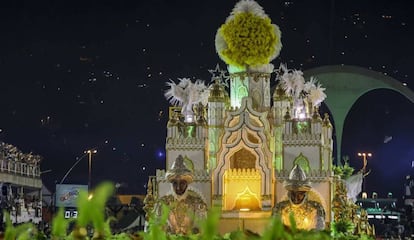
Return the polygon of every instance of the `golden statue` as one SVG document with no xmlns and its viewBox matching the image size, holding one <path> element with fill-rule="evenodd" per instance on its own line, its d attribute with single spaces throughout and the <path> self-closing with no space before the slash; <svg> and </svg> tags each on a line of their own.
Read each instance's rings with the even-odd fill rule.
<svg viewBox="0 0 414 240">
<path fill-rule="evenodd" d="M 161 197 L 157 203 L 155 209 L 157 217 L 162 215 L 162 206 L 163 204 L 167 205 L 170 209 L 167 221 L 166 231 L 171 234 L 184 235 L 194 233 L 198 233 L 199 229 L 196 223 L 199 219 L 205 218 L 207 214 L 207 205 L 195 191 L 188 190 L 188 186 L 193 180 L 193 172 L 185 165 L 183 156 L 179 155 L 173 164 L 171 169 L 167 171 L 166 178 L 171 184 L 173 192 L 172 194 Z"/>
<path fill-rule="evenodd" d="M 336 179 L 335 184 L 336 182 L 335 192 L 332 203 L 332 208 L 334 215 L 334 221 L 337 222 L 345 220 L 349 220 L 353 222 L 353 218 L 355 215 L 354 213 L 352 203 L 348 202 L 346 185 L 345 185 L 344 181 L 340 179 Z"/>
<path fill-rule="evenodd" d="M 355 230 L 355 234 L 362 236 L 361 235 L 375 236 L 375 229 L 374 225 L 370 225 L 368 221 L 368 215 L 366 210 L 361 208 L 360 215 L 358 222 L 356 223 Z"/>
<path fill-rule="evenodd" d="M 325 227 L 325 211 L 323 207 L 319 202 L 313 201 L 308 199 L 308 194 L 311 189 L 310 183 L 307 179 L 305 173 L 299 165 L 295 165 L 295 166 L 290 173 L 289 179 L 285 181 L 284 186 L 288 192 L 288 200 L 282 201 L 276 204 L 273 213 L 281 216 L 283 224 L 290 227 L 290 216 L 292 213 L 298 229 L 308 230 L 312 229 L 323 230 Z"/>
</svg>

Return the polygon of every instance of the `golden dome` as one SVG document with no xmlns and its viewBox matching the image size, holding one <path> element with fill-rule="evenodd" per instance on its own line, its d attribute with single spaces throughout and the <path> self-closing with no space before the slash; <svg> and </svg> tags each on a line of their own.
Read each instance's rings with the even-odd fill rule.
<svg viewBox="0 0 414 240">
<path fill-rule="evenodd" d="M 229 96 L 227 92 L 224 88 L 223 85 L 217 81 L 213 84 L 212 85 L 212 89 L 210 90 L 210 94 L 208 100 L 210 102 L 226 102 L 229 98 Z"/>
<path fill-rule="evenodd" d="M 283 89 L 280 84 L 278 84 L 274 92 L 273 97 L 274 100 L 279 100 L 283 99 L 288 98 L 288 97 Z"/>
<path fill-rule="evenodd" d="M 329 114 L 327 113 L 324 114 L 323 124 L 324 126 L 328 126 L 328 127 L 332 128 L 332 125 L 329 119 Z"/>
<path fill-rule="evenodd" d="M 307 178 L 305 172 L 299 165 L 295 165 L 293 169 L 291 171 L 289 175 L 289 178 L 284 182 L 284 186 L 287 190 L 302 191 L 309 191 L 311 188 L 310 182 Z"/>
<path fill-rule="evenodd" d="M 179 178 L 183 179 L 187 181 L 187 183 L 191 183 L 193 180 L 193 170 L 188 167 L 185 162 L 186 160 L 187 162 L 191 159 L 186 159 L 181 155 L 179 155 L 175 160 L 172 165 L 171 169 L 167 171 L 165 176 L 168 181 L 171 182 L 175 179 Z"/>
<path fill-rule="evenodd" d="M 169 120 L 167 124 L 167 127 L 170 127 L 177 126 L 179 121 L 180 121 L 179 117 L 179 113 L 177 112 L 172 112 Z"/>
</svg>

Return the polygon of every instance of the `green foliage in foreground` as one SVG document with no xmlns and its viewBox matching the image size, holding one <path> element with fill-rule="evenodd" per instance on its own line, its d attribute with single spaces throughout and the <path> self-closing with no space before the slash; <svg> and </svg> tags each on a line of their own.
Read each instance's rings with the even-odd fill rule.
<svg viewBox="0 0 414 240">
<path fill-rule="evenodd" d="M 113 184 L 107 182 L 100 185 L 95 189 L 92 198 L 88 198 L 88 193 L 80 193 L 78 200 L 78 208 L 79 216 L 77 219 L 69 220 L 64 218 L 62 209 L 57 213 L 52 222 L 51 240 L 82 240 L 97 239 L 120 240 L 298 240 L 313 239 L 317 240 L 340 239 L 367 239 L 369 238 L 358 236 L 347 236 L 340 234 L 333 235 L 328 231 L 303 231 L 296 228 L 292 217 L 292 228 L 286 228 L 282 223 L 280 217 L 274 217 L 262 235 L 247 231 L 236 231 L 222 235 L 218 234 L 218 228 L 220 211 L 216 209 L 212 209 L 209 213 L 207 219 L 200 223 L 202 233 L 185 236 L 177 235 L 167 235 L 163 229 L 167 220 L 168 210 L 166 206 L 160 219 L 150 218 L 148 231 L 134 234 L 123 233 L 117 234 L 112 233 L 109 226 L 111 219 L 105 219 L 104 214 L 106 201 L 113 192 Z M 42 240 L 47 238 L 42 232 L 38 232 L 33 224 L 29 223 L 14 227 L 11 222 L 9 214 L 5 211 L 6 221 L 6 229 L 4 236 L 4 240 L 27 240 L 31 239 Z M 86 226 L 93 226 L 94 232 L 94 237 L 87 236 Z M 74 228 L 69 232 L 69 226 L 72 221 Z"/>
</svg>

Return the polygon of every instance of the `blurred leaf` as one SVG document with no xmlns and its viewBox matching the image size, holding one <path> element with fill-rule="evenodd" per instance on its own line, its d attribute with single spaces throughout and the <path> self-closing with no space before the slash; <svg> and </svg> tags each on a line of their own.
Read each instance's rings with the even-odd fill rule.
<svg viewBox="0 0 414 240">
<path fill-rule="evenodd" d="M 202 223 L 201 232 L 202 232 L 201 239 L 204 240 L 209 240 L 214 239 L 214 238 L 218 233 L 218 229 L 220 214 L 220 209 L 216 208 L 213 208 L 208 212 L 207 217 Z"/>
<path fill-rule="evenodd" d="M 80 191 L 77 201 L 78 211 L 79 211 L 77 221 L 78 226 L 82 227 L 86 227 L 88 223 L 92 222 L 94 229 L 95 233 L 100 234 L 104 234 L 105 230 L 105 204 L 109 197 L 113 194 L 114 190 L 114 185 L 108 182 L 104 182 L 97 186 L 92 195 L 88 195 L 87 191 Z"/>
<path fill-rule="evenodd" d="M 6 221 L 5 224 L 6 229 L 5 227 L 4 239 L 7 240 L 28 240 L 33 238 L 31 236 L 35 234 L 37 230 L 36 230 L 35 226 L 31 223 L 26 223 L 15 226 L 13 226 L 10 216 L 10 215 L 7 211 L 3 211 L 3 217 L 4 215 Z"/>
<path fill-rule="evenodd" d="M 69 221 L 68 220 L 64 218 L 64 210 L 63 208 L 59 208 L 58 212 L 55 216 L 52 221 L 52 233 L 51 231 L 52 237 L 59 239 L 63 239 L 67 234 L 67 231 L 69 223 Z"/>
</svg>

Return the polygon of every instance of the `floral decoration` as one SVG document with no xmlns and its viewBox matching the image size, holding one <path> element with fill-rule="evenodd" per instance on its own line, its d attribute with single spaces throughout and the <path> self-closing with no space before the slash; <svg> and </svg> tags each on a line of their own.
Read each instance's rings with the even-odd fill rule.
<svg viewBox="0 0 414 240">
<path fill-rule="evenodd" d="M 236 5 L 231 14 L 226 21 L 218 30 L 216 36 L 216 50 L 223 61 L 238 68 L 246 69 L 248 67 L 253 66 L 253 67 L 267 64 L 280 54 L 279 53 L 282 46 L 281 41 L 281 33 L 277 25 L 272 24 L 270 18 L 265 14 L 263 10 L 255 1 L 249 0 L 242 0 Z"/>
</svg>

